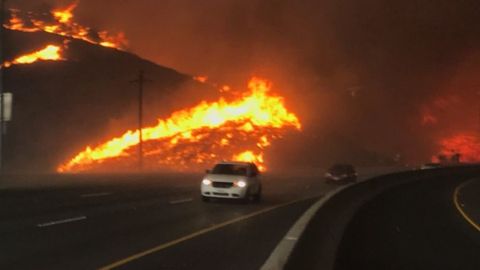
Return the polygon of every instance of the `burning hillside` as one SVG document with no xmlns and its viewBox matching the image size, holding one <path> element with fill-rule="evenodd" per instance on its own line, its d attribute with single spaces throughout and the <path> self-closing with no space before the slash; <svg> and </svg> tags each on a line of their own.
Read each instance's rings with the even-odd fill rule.
<svg viewBox="0 0 480 270">
<path fill-rule="evenodd" d="M 26 12 L 15 9 L 10 9 L 10 17 L 4 27 L 11 30 L 27 32 L 39 32 L 41 31 L 71 38 L 78 39 L 94 44 L 119 49 L 125 49 L 127 46 L 127 42 L 123 33 L 119 33 L 115 35 L 110 34 L 105 31 L 97 31 L 88 27 L 79 24 L 73 21 L 74 16 L 73 13 L 78 3 L 76 2 L 66 7 L 54 9 L 47 13 Z"/>
<path fill-rule="evenodd" d="M 261 168 L 265 170 L 264 150 L 275 139 L 280 138 L 286 128 L 300 129 L 300 124 L 296 116 L 285 109 L 282 97 L 270 95 L 270 83 L 253 77 L 248 86 L 249 91 L 245 93 L 233 91 L 227 86 L 221 86 L 208 82 L 206 76 L 197 76 L 192 79 L 213 88 L 219 88 L 221 92 L 235 97 L 228 101 L 224 98 L 212 103 L 204 101 L 192 108 L 175 112 L 167 119 L 160 119 L 156 126 L 143 129 L 142 133 L 145 143 L 145 167 L 154 169 L 165 168 L 184 169 L 195 164 L 202 165 L 209 164 L 219 159 L 231 159 L 256 162 Z M 43 32 L 65 37 L 63 46 L 48 44 L 43 48 L 16 57 L 3 63 L 4 67 L 33 63 L 37 61 L 53 61 L 66 60 L 64 53 L 72 39 L 82 40 L 95 45 L 124 49 L 127 44 L 123 35 L 113 36 L 103 31 L 98 32 L 74 22 L 73 12 L 77 6 L 76 2 L 66 7 L 54 9 L 46 13 L 26 12 L 15 9 L 10 9 L 10 18 L 4 26 L 9 29 L 26 33 Z M 137 146 L 140 140 L 138 131 L 128 131 L 121 136 L 94 147 L 89 146 L 69 161 L 57 168 L 57 172 L 67 172 L 116 169 L 123 163 L 122 168 L 131 167 L 137 157 Z"/>
<path fill-rule="evenodd" d="M 441 149 L 439 155 L 432 157 L 432 161 L 439 162 L 439 157 L 444 157 L 448 158 L 458 154 L 461 162 L 480 162 L 480 142 L 479 137 L 472 133 L 461 133 L 445 138 L 441 139 L 439 143 Z"/>
<path fill-rule="evenodd" d="M 159 119 L 157 126 L 144 128 L 142 134 L 146 143 L 144 152 L 146 167 L 152 169 L 159 169 L 164 168 L 180 170 L 198 166 L 205 166 L 223 159 L 228 159 L 257 162 L 264 171 L 265 167 L 264 149 L 269 146 L 272 140 L 280 138 L 288 129 L 300 129 L 301 125 L 298 118 L 285 108 L 283 98 L 269 93 L 271 85 L 267 81 L 257 78 L 252 78 L 248 85 L 248 91 L 241 96 L 229 101 L 223 98 L 216 102 L 211 103 L 203 102 L 192 108 L 174 112 L 168 119 Z M 125 168 L 131 168 L 136 163 L 139 140 L 138 131 L 128 131 L 122 135 L 100 144 L 95 147 L 88 146 L 69 161 L 58 167 L 58 172 L 75 172 L 100 169 Z"/>
<path fill-rule="evenodd" d="M 63 48 L 61 46 L 53 45 L 47 45 L 47 46 L 37 51 L 32 52 L 18 57 L 11 61 L 7 61 L 3 63 L 3 67 L 7 68 L 13 65 L 18 64 L 29 64 L 33 63 L 37 61 L 55 61 L 64 60 L 62 53 Z"/>
<path fill-rule="evenodd" d="M 116 36 L 75 23 L 73 13 L 76 4 L 65 8 L 52 10 L 48 12 L 21 11 L 16 9 L 10 9 L 4 24 L 5 51 L 4 62 L 0 64 L 4 74 L 4 87 L 14 95 L 13 118 L 8 124 L 4 152 L 6 170 L 18 172 L 55 170 L 60 162 L 65 158 L 65 153 L 69 153 L 92 141 L 99 141 L 112 132 L 122 132 L 121 125 L 111 126 L 116 120 L 121 119 L 123 126 L 130 126 L 129 114 L 134 110 L 136 93 L 129 82 L 141 68 L 154 80 L 149 85 L 150 89 L 146 94 L 146 106 L 150 101 L 172 103 L 180 94 L 175 91 L 195 86 L 199 92 L 198 98 L 202 99 L 216 91 L 208 86 L 194 82 L 191 78 L 172 69 L 160 66 L 125 51 L 126 42 L 122 35 Z M 149 106 L 146 110 L 146 121 L 151 121 L 154 116 L 162 115 L 170 108 Z M 185 106 L 182 101 L 177 101 L 178 106 Z"/>
<path fill-rule="evenodd" d="M 16 9 L 10 9 L 8 22 L 4 24 L 4 27 L 11 30 L 30 33 L 33 32 L 44 32 L 66 37 L 61 46 L 56 44 L 47 44 L 39 50 L 18 56 L 14 59 L 5 62 L 1 65 L 6 68 L 16 64 L 30 64 L 39 61 L 53 61 L 66 60 L 62 55 L 63 51 L 67 49 L 67 44 L 73 39 L 82 40 L 97 45 L 122 50 L 126 48 L 127 42 L 123 34 L 112 35 L 104 31 L 96 31 L 88 27 L 79 24 L 73 21 L 74 16 L 73 12 L 77 5 L 77 1 L 64 8 L 60 8 L 54 9 L 46 13 L 39 13 L 30 11 L 26 12 Z"/>
</svg>

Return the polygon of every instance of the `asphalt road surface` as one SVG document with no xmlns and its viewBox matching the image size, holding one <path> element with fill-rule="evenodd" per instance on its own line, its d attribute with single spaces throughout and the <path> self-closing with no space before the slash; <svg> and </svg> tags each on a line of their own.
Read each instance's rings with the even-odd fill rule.
<svg viewBox="0 0 480 270">
<path fill-rule="evenodd" d="M 202 175 L 191 175 L 63 176 L 24 176 L 16 180 L 10 179 L 8 185 L 0 190 L 0 269 L 135 269 L 258 269 L 295 221 L 317 198 L 337 187 L 326 185 L 322 180 L 320 174 L 301 177 L 293 175 L 265 176 L 263 186 L 264 198 L 260 204 L 243 204 L 226 201 L 202 202 L 199 197 L 199 185 Z M 378 174 L 382 170 L 374 170 L 364 173 L 360 172 L 362 178 Z M 15 185 L 15 181 L 23 184 Z"/>
<path fill-rule="evenodd" d="M 465 270 L 472 269 L 480 269 L 480 230 L 477 224 L 480 219 L 480 196 L 480 180 L 471 180 L 472 176 L 458 176 L 454 174 L 441 177 L 434 177 L 402 185 L 385 192 L 361 207 L 348 227 L 341 243 L 334 269 L 460 269 Z"/>
</svg>

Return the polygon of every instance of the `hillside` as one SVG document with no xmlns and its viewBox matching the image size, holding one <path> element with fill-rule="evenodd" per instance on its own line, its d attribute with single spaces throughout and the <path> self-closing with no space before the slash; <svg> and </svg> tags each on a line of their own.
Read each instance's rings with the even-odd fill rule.
<svg viewBox="0 0 480 270">
<path fill-rule="evenodd" d="M 14 172 L 31 172 L 52 171 L 60 163 L 88 145 L 105 139 L 129 129 L 135 129 L 138 97 L 137 86 L 130 82 L 138 76 L 139 70 L 143 70 L 150 81 L 145 85 L 144 100 L 145 125 L 154 123 L 158 117 L 167 115 L 174 109 L 196 104 L 198 100 L 214 96 L 215 90 L 205 85 L 196 82 L 189 76 L 140 58 L 127 52 L 92 44 L 79 40 L 71 39 L 63 53 L 64 61 L 39 61 L 31 64 L 13 65 L 5 69 L 5 89 L 14 94 L 13 120 L 8 123 L 4 150 L 6 170 Z M 47 43 L 62 44 L 65 38 L 57 35 L 42 32 L 30 33 L 7 30 L 5 34 L 6 39 L 5 48 L 6 53 L 5 60 L 13 59 L 18 56 L 44 47 Z"/>
<path fill-rule="evenodd" d="M 219 101 L 220 93 L 208 84 L 199 83 L 190 76 L 156 64 L 130 53 L 89 43 L 81 40 L 71 39 L 65 44 L 65 37 L 43 32 L 30 33 L 6 30 L 6 61 L 12 61 L 19 56 L 44 48 L 48 43 L 61 47 L 61 61 L 39 61 L 29 64 L 14 64 L 5 69 L 5 89 L 14 94 L 13 120 L 8 123 L 4 151 L 6 172 L 52 172 L 83 150 L 88 145 L 94 147 L 137 127 L 138 87 L 131 82 L 136 79 L 141 69 L 149 80 L 144 87 L 144 127 L 156 126 L 158 119 L 164 119 L 178 110 L 195 107 L 201 100 Z M 228 124 L 216 129 L 197 129 L 191 135 L 203 137 L 200 141 L 192 140 L 179 144 L 171 144 L 170 140 L 184 140 L 183 133 L 162 139 L 146 142 L 144 150 L 155 155 L 150 155 L 146 161 L 147 168 L 162 170 L 179 167 L 188 168 L 196 164 L 202 168 L 208 166 L 213 154 L 228 157 L 243 154 L 242 159 L 251 159 L 253 154 L 262 159 L 263 143 L 266 148 L 274 138 L 282 138 L 288 127 L 276 129 L 270 126 L 258 127 L 252 132 L 244 129 L 252 117 Z M 336 162 L 351 162 L 364 165 L 391 162 L 390 158 L 368 151 L 350 139 L 334 134 L 314 136 L 311 130 L 298 133 L 289 133 L 281 144 L 275 144 L 265 152 L 269 168 L 280 171 L 290 167 L 324 167 Z M 136 148 L 130 148 L 123 152 L 134 157 L 128 159 L 116 158 L 95 163 L 88 171 L 127 171 L 136 168 Z M 223 145 L 224 139 L 232 132 L 237 135 L 229 138 L 230 144 Z M 245 149 L 260 150 L 260 154 L 245 151 Z"/>
</svg>

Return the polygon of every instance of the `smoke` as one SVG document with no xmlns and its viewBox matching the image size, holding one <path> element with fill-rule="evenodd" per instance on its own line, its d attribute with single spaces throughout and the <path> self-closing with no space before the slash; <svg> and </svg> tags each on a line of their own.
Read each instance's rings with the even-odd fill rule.
<svg viewBox="0 0 480 270">
<path fill-rule="evenodd" d="M 81 23 L 114 32 L 125 32 L 132 52 L 161 65 L 168 66 L 189 74 L 207 75 L 213 80 L 239 87 L 253 74 L 271 79 L 275 85 L 275 89 L 287 97 L 287 105 L 301 117 L 310 143 L 319 143 L 318 136 L 340 136 L 373 152 L 392 156 L 400 153 L 414 160 L 429 157 L 434 149 L 434 139 L 452 128 L 461 115 L 472 114 L 463 105 L 475 106 L 468 98 L 476 91 L 470 84 L 478 76 L 480 65 L 473 64 L 469 57 L 479 52 L 480 26 L 477 0 L 462 1 L 440 0 L 387 1 L 377 0 L 356 1 L 352 0 L 297 1 L 281 0 L 210 0 L 206 1 L 186 0 L 105 0 L 101 1 L 81 0 L 76 12 L 77 20 Z M 38 8 L 44 5 L 67 5 L 70 1 L 44 1 L 10 0 L 9 6 L 24 8 Z M 434 104 L 435 100 L 454 94 L 462 99 L 451 106 L 451 111 L 458 111 L 454 118 L 445 108 L 439 113 Z M 434 125 L 424 125 L 422 119 L 426 110 L 437 119 Z M 472 126 L 471 120 L 462 127 Z"/>
</svg>

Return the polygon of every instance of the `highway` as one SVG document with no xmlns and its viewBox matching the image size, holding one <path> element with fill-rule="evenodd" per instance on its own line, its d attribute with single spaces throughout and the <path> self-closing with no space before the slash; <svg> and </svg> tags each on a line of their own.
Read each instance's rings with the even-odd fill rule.
<svg viewBox="0 0 480 270">
<path fill-rule="evenodd" d="M 321 172 L 307 177 L 300 177 L 295 174 L 278 176 L 264 175 L 264 200 L 258 204 L 246 204 L 224 201 L 205 203 L 199 199 L 199 185 L 202 175 L 140 175 L 30 176 L 10 179 L 0 191 L 0 269 L 205 269 L 258 269 L 295 221 L 315 200 L 336 187 L 327 185 L 321 180 Z M 361 178 L 366 178 L 377 173 L 371 171 L 361 174 Z"/>
<path fill-rule="evenodd" d="M 296 221 L 314 203 L 339 187 L 325 184 L 321 177 L 322 173 L 312 173 L 308 176 L 301 177 L 295 173 L 288 175 L 264 175 L 264 200 L 258 204 L 247 204 L 221 200 L 204 204 L 199 197 L 199 182 L 202 175 L 122 175 L 42 176 L 35 178 L 52 181 L 32 186 L 31 177 L 25 182 L 8 183 L 0 189 L 0 269 L 259 269 Z M 360 170 L 360 184 L 350 187 L 331 198 L 315 215 L 299 240 L 286 269 L 358 269 L 480 269 L 480 207 L 478 170 L 462 171 L 451 170 L 410 172 L 364 181 L 393 169 Z"/>
<path fill-rule="evenodd" d="M 457 173 L 451 173 L 432 177 L 399 186 L 383 193 L 361 207 L 347 228 L 338 252 L 334 269 L 456 269 L 469 270 L 480 269 L 480 232 L 479 228 L 480 216 L 480 179 L 478 173 L 465 175 Z"/>
</svg>

